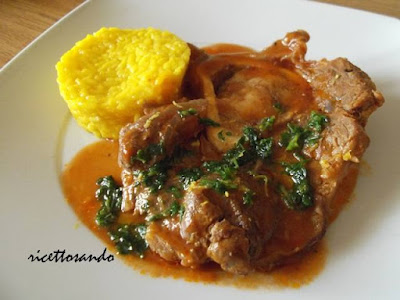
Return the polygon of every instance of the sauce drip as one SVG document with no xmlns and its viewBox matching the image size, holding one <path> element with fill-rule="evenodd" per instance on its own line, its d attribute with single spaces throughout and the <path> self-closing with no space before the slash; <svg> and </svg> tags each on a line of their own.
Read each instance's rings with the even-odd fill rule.
<svg viewBox="0 0 400 300">
<path fill-rule="evenodd" d="M 305 256 L 297 263 L 280 268 L 269 273 L 255 273 L 244 276 L 235 275 L 224 272 L 214 264 L 209 264 L 198 269 L 191 269 L 167 262 L 148 251 L 143 260 L 133 255 L 117 255 L 126 263 L 141 273 L 155 277 L 167 277 L 180 278 L 189 281 L 227 285 L 232 285 L 242 288 L 270 287 L 279 288 L 286 287 L 297 288 L 312 281 L 322 270 L 325 264 L 327 249 L 323 241 L 315 249 Z M 87 146 L 80 151 L 65 168 L 61 178 L 64 194 L 67 201 L 81 222 L 86 226 L 107 245 L 108 249 L 115 253 L 115 248 L 109 238 L 105 229 L 98 226 L 95 222 L 96 213 L 100 206 L 100 202 L 94 197 L 97 187 L 95 183 L 98 178 L 111 174 L 117 182 L 122 182 L 120 177 L 121 171 L 117 163 L 118 151 L 118 143 L 109 141 L 103 140 Z M 127 219 L 132 218 L 130 214 L 122 214 L 120 218 Z"/>
</svg>

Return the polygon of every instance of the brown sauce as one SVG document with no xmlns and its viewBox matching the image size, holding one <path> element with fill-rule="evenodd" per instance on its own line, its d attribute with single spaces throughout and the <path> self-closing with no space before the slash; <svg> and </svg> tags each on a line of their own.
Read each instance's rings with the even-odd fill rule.
<svg viewBox="0 0 400 300">
<path fill-rule="evenodd" d="M 322 271 L 325 264 L 327 249 L 323 241 L 315 249 L 305 256 L 297 263 L 283 267 L 269 273 L 256 273 L 245 276 L 234 275 L 221 271 L 215 264 L 210 264 L 198 269 L 185 268 L 177 264 L 170 263 L 163 260 L 156 255 L 151 253 L 147 254 L 145 258 L 141 259 L 133 255 L 117 256 L 141 273 L 155 277 L 166 277 L 181 278 L 188 281 L 228 285 L 232 285 L 243 288 L 270 287 L 285 287 L 296 288 L 309 283 Z M 118 148 L 118 143 L 103 140 L 83 148 L 65 168 L 61 178 L 64 192 L 67 201 L 81 222 L 106 244 L 111 251 L 116 252 L 108 236 L 106 230 L 97 226 L 95 222 L 95 216 L 100 204 L 95 197 L 96 181 L 99 177 L 110 175 L 120 182 L 120 169 L 117 164 Z M 120 218 L 130 218 L 126 214 Z"/>
<path fill-rule="evenodd" d="M 349 166 L 347 174 L 341 183 L 336 193 L 334 198 L 331 203 L 329 218 L 329 223 L 331 223 L 337 218 L 339 214 L 346 206 L 351 200 L 354 196 L 353 192 L 356 185 L 359 171 L 359 165 L 354 163 Z"/>
<path fill-rule="evenodd" d="M 204 51 L 208 54 L 213 54 L 232 53 L 252 53 L 256 52 L 252 49 L 248 47 L 243 46 L 234 44 L 219 43 L 217 44 L 211 45 L 203 48 Z"/>
</svg>

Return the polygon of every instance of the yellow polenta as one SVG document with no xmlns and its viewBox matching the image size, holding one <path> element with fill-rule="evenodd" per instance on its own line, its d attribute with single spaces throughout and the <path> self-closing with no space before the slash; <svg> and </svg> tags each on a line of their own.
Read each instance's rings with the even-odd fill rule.
<svg viewBox="0 0 400 300">
<path fill-rule="evenodd" d="M 121 127 L 128 123 L 133 121 L 142 115 L 144 107 L 169 103 L 179 95 L 181 83 L 189 61 L 190 50 L 187 44 L 172 33 L 151 28 L 144 29 L 126 30 L 115 28 L 103 28 L 93 34 L 76 43 L 74 47 L 63 55 L 56 66 L 60 91 L 72 114 L 81 126 L 100 137 L 117 139 Z"/>
</svg>

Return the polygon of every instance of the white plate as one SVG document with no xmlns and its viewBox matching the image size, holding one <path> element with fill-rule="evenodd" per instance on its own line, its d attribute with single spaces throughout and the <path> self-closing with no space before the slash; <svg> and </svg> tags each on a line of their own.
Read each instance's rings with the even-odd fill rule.
<svg viewBox="0 0 400 300">
<path fill-rule="evenodd" d="M 54 26 L 9 63 L 0 73 L 0 151 L 1 177 L 0 238 L 0 299 L 88 299 L 128 297 L 134 299 L 179 299 L 188 296 L 192 299 L 334 299 L 399 299 L 400 267 L 400 141 L 399 137 L 400 89 L 400 22 L 395 19 L 354 10 L 305 1 L 211 1 L 93 1 L 83 5 Z M 290 31 L 300 28 L 307 30 L 311 35 L 308 57 L 312 59 L 341 57 L 347 57 L 371 76 L 386 97 L 386 104 L 372 116 L 367 127 L 372 143 L 364 157 L 373 170 L 369 175 L 360 177 L 355 199 L 328 230 L 329 255 L 325 269 L 311 284 L 298 290 L 239 290 L 235 288 L 191 283 L 180 280 L 158 279 L 142 276 L 118 260 L 111 263 L 33 263 L 28 261 L 28 256 L 37 252 L 48 253 L 58 249 L 65 249 L 70 253 L 97 253 L 103 249 L 103 244 L 83 226 L 73 229 L 77 219 L 63 199 L 58 179 L 62 165 L 81 147 L 94 139 L 68 119 L 67 108 L 59 96 L 54 65 L 62 54 L 73 46 L 74 42 L 103 26 L 134 27 L 151 26 L 170 30 L 186 40 L 201 45 L 217 42 L 233 42 L 261 49 Z"/>
</svg>

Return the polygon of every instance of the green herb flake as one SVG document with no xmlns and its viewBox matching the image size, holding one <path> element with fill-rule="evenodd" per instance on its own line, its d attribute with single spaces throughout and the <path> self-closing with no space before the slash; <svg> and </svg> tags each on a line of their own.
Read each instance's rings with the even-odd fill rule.
<svg viewBox="0 0 400 300">
<path fill-rule="evenodd" d="M 171 193 L 175 199 L 179 199 L 182 198 L 183 195 L 181 189 L 177 188 L 179 187 L 174 186 L 170 186 L 167 190 L 167 192 Z"/>
<path fill-rule="evenodd" d="M 320 114 L 314 111 L 312 111 L 310 115 L 310 118 L 307 127 L 318 132 L 320 132 L 324 129 L 326 125 L 329 121 L 328 117 L 322 114 Z"/>
<path fill-rule="evenodd" d="M 178 203 L 180 202 L 174 201 L 171 205 L 169 209 L 168 208 L 166 216 L 174 216 L 179 215 L 181 214 L 181 210 L 184 209 L 183 206 L 182 206 Z"/>
<path fill-rule="evenodd" d="M 145 251 L 149 248 L 145 238 L 147 226 L 143 224 L 136 225 L 130 224 L 124 224 L 126 225 L 121 225 L 115 230 L 109 232 L 109 236 L 114 243 L 119 254 L 130 254 L 132 253 L 137 255 L 143 259 Z"/>
<path fill-rule="evenodd" d="M 190 108 L 186 110 L 178 110 L 178 115 L 183 119 L 188 116 L 195 115 L 197 114 L 197 110 L 193 108 Z"/>
<path fill-rule="evenodd" d="M 148 200 L 147 199 L 145 200 L 140 201 L 143 203 L 140 206 L 141 210 L 145 211 L 146 212 L 150 209 L 150 205 Z"/>
<path fill-rule="evenodd" d="M 164 186 L 168 179 L 168 173 L 172 166 L 182 161 L 183 158 L 192 154 L 192 152 L 181 147 L 176 147 L 172 155 L 168 157 L 166 157 L 160 161 L 152 165 L 145 170 L 137 172 L 136 176 L 140 179 L 140 183 L 150 188 L 151 193 L 156 193 L 165 187 Z"/>
<path fill-rule="evenodd" d="M 224 133 L 222 129 L 221 131 L 219 131 L 217 135 L 218 137 L 221 141 L 225 141 Z"/>
<path fill-rule="evenodd" d="M 179 179 L 185 189 L 191 184 L 189 183 L 199 180 L 203 175 L 203 171 L 199 168 L 183 168 L 185 169 L 181 169 L 178 173 Z"/>
<path fill-rule="evenodd" d="M 220 130 L 222 131 L 219 131 L 217 135 L 218 139 L 222 140 L 220 141 L 224 141 L 226 140 L 226 136 L 228 137 L 232 136 L 232 132 L 228 131 Z"/>
<path fill-rule="evenodd" d="M 165 216 L 161 213 L 157 213 L 159 214 L 156 214 L 149 216 L 146 217 L 146 221 L 150 222 L 154 222 L 165 218 Z"/>
<path fill-rule="evenodd" d="M 131 163 L 134 163 L 134 161 L 139 161 L 143 163 L 144 164 L 149 162 L 154 157 L 163 155 L 165 152 L 164 144 L 162 140 L 160 143 L 156 144 L 151 144 L 145 148 L 137 151 L 136 155 L 132 156 L 131 159 Z"/>
<path fill-rule="evenodd" d="M 217 122 L 211 119 L 207 118 L 199 118 L 199 123 L 206 126 L 216 127 L 220 127 L 221 125 Z"/>
<path fill-rule="evenodd" d="M 287 126 L 287 130 L 285 131 L 281 134 L 281 138 L 279 142 L 279 145 L 286 148 L 286 150 L 291 151 L 299 149 L 302 149 L 304 141 L 304 138 L 305 132 L 303 128 L 294 124 L 288 122 Z"/>
<path fill-rule="evenodd" d="M 101 202 L 101 206 L 96 215 L 96 219 L 95 220 L 97 224 L 102 227 L 107 227 L 111 225 L 117 218 L 119 214 L 121 208 L 122 198 L 122 188 L 118 186 L 112 176 L 107 176 L 98 179 L 96 183 L 99 187 L 96 191 L 95 197 Z"/>
<path fill-rule="evenodd" d="M 170 207 L 160 213 L 156 214 L 146 217 L 146 220 L 150 222 L 158 221 L 159 220 L 169 217 L 173 217 L 179 215 L 179 216 L 181 220 L 185 210 L 185 207 L 175 200 L 170 206 Z"/>
<path fill-rule="evenodd" d="M 184 205 L 180 205 L 180 210 L 179 208 L 178 213 L 180 221 L 181 221 L 185 212 L 185 207 Z"/>
<path fill-rule="evenodd" d="M 250 190 L 246 190 L 243 194 L 243 203 L 248 206 L 253 204 L 255 194 L 254 192 Z"/>
<path fill-rule="evenodd" d="M 170 167 L 168 163 L 168 160 L 163 160 L 151 166 L 148 169 L 141 172 L 142 183 L 146 186 L 150 188 L 151 193 L 155 193 L 162 189 L 164 186 L 168 178 L 168 171 Z"/>
<path fill-rule="evenodd" d="M 205 186 L 206 188 L 215 190 L 218 193 L 223 195 L 230 190 L 235 189 L 237 189 L 238 186 L 236 184 L 229 180 L 223 180 L 219 178 L 216 179 L 202 178 L 199 183 L 201 186 Z"/>
<path fill-rule="evenodd" d="M 284 169 L 285 174 L 289 175 L 293 182 L 293 188 L 289 191 L 282 185 L 279 186 L 279 191 L 285 203 L 289 208 L 297 210 L 302 210 L 312 206 L 313 204 L 312 190 L 309 182 L 307 170 L 305 166 L 306 161 L 305 160 L 295 163 L 287 163 L 283 162 L 282 165 Z"/>
<path fill-rule="evenodd" d="M 272 155 L 273 139 L 271 136 L 270 138 L 262 139 L 259 140 L 256 145 L 255 149 L 258 156 L 260 158 L 263 160 L 268 160 L 271 156 Z"/>
<path fill-rule="evenodd" d="M 258 127 L 262 132 L 268 130 L 272 129 L 273 126 L 276 118 L 274 117 L 276 116 L 269 116 L 271 117 L 267 117 L 263 119 L 262 119 L 258 126 Z"/>
<path fill-rule="evenodd" d="M 279 145 L 286 148 L 286 150 L 291 151 L 298 150 L 302 150 L 304 145 L 309 146 L 315 145 L 319 141 L 320 137 L 320 133 L 322 132 L 329 120 L 326 116 L 318 113 L 312 110 L 308 123 L 305 128 L 296 125 L 291 123 L 287 123 L 287 130 L 282 133 Z"/>
<path fill-rule="evenodd" d="M 249 161 L 249 159 L 247 155 L 246 154 L 246 150 L 243 144 L 243 139 L 240 139 L 233 148 L 228 151 L 224 154 L 224 161 L 231 165 L 232 166 L 236 169 L 237 169 L 242 165 Z"/>
<path fill-rule="evenodd" d="M 247 142 L 248 141 L 253 146 L 255 146 L 259 137 L 258 131 L 254 128 L 249 126 L 247 126 L 243 128 L 243 134 Z"/>
<path fill-rule="evenodd" d="M 209 172 L 219 174 L 223 180 L 231 180 L 235 177 L 236 171 L 236 170 L 235 166 L 229 163 L 228 161 L 223 160 L 221 161 L 208 161 L 203 163 L 203 167 Z"/>
<path fill-rule="evenodd" d="M 312 146 L 316 144 L 319 141 L 321 132 L 325 129 L 326 126 L 329 121 L 328 117 L 322 114 L 320 114 L 314 111 L 312 111 L 310 115 L 310 117 L 309 121 L 307 125 L 307 135 L 304 142 L 306 146 Z"/>
<path fill-rule="evenodd" d="M 278 102 L 274 102 L 273 107 L 278 113 L 280 113 L 284 112 L 284 108 L 281 103 L 277 101 Z"/>
<path fill-rule="evenodd" d="M 259 133 L 255 128 L 251 127 L 245 127 L 243 131 L 244 132 L 244 136 L 247 141 L 249 141 L 251 147 L 250 152 L 254 152 L 257 157 L 265 161 L 269 159 L 272 154 L 273 141 L 273 137 L 262 139 L 264 138 L 260 138 L 260 134 Z"/>
</svg>

